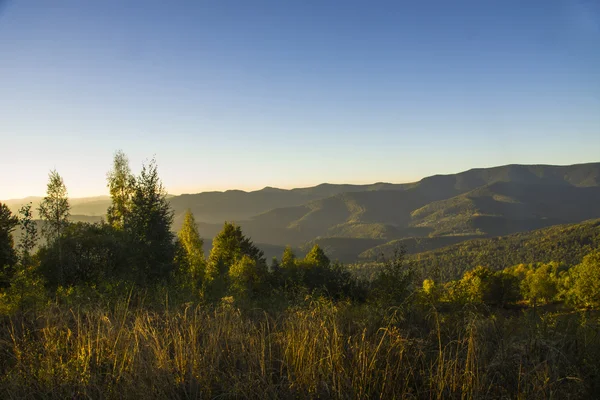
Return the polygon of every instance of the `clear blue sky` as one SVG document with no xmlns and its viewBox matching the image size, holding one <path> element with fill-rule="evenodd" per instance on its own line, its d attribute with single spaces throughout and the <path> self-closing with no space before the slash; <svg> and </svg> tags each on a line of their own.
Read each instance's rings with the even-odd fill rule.
<svg viewBox="0 0 600 400">
<path fill-rule="evenodd" d="M 44 194 L 48 170 L 57 168 L 73 197 L 106 194 L 105 177 L 115 149 L 127 152 L 136 172 L 144 159 L 156 155 L 162 180 L 172 194 L 214 189 L 306 186 L 322 182 L 364 183 L 377 181 L 406 182 L 437 173 L 452 173 L 471 168 L 514 163 L 567 164 L 600 160 L 600 0 L 349 1 L 332 0 L 93 1 L 29 0 L 3 2 L 0 8 L 0 199 Z"/>
</svg>

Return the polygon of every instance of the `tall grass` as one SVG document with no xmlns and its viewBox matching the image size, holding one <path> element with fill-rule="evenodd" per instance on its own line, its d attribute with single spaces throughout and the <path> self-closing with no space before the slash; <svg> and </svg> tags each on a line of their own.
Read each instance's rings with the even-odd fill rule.
<svg viewBox="0 0 600 400">
<path fill-rule="evenodd" d="M 599 321 L 586 315 L 544 316 L 525 314 L 486 316 L 468 311 L 441 314 L 432 309 L 386 317 L 367 307 L 317 301 L 273 316 L 259 310 L 241 310 L 228 303 L 215 307 L 189 305 L 155 311 L 123 301 L 111 307 L 86 310 L 54 306 L 33 314 L 8 317 L 0 321 L 0 399 L 127 398 L 164 399 L 221 398 L 337 398 L 459 399 L 482 398 L 556 399 L 596 397 L 600 352 Z"/>
</svg>

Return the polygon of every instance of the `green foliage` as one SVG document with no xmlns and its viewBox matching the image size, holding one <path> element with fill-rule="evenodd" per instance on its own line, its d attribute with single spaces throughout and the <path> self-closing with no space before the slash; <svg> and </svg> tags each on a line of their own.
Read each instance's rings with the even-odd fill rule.
<svg viewBox="0 0 600 400">
<path fill-rule="evenodd" d="M 155 282 L 169 278 L 173 272 L 175 251 L 174 236 L 170 229 L 173 221 L 173 212 L 166 197 L 166 193 L 159 178 L 155 159 L 148 164 L 143 166 L 140 175 L 135 181 L 134 193 L 132 197 L 130 210 L 124 215 L 124 229 L 128 237 L 132 251 L 132 263 L 138 283 Z"/>
<path fill-rule="evenodd" d="M 293 282 L 296 286 L 300 285 L 312 292 L 323 292 L 334 298 L 344 297 L 349 295 L 350 274 L 339 264 L 332 264 L 318 244 L 315 244 L 303 260 L 295 260 L 295 269 L 285 268 L 288 282 Z M 285 258 L 291 258 L 284 254 Z"/>
<path fill-rule="evenodd" d="M 70 206 L 67 194 L 67 191 L 62 178 L 55 169 L 49 173 L 49 181 L 47 187 L 47 193 L 41 202 L 38 209 L 41 219 L 46 222 L 42 227 L 42 234 L 46 237 L 47 241 L 59 240 L 62 232 L 69 223 L 70 210 Z"/>
<path fill-rule="evenodd" d="M 489 267 L 495 270 L 499 270 L 519 264 L 527 264 L 541 262 L 545 263 L 556 262 L 560 264 L 573 265 L 581 262 L 584 256 L 600 247 L 600 220 L 593 220 L 575 224 L 563 225 L 496 238 L 471 240 L 436 250 L 410 256 L 415 262 L 418 269 L 429 275 L 432 270 L 437 269 L 443 272 L 445 280 L 457 279 L 466 271 L 481 265 Z"/>
<path fill-rule="evenodd" d="M 35 265 L 19 266 L 11 279 L 10 286 L 0 293 L 0 315 L 10 315 L 17 312 L 34 311 L 44 306 L 48 299 L 44 280 L 38 273 Z"/>
<path fill-rule="evenodd" d="M 444 288 L 442 285 L 438 285 L 433 279 L 428 278 L 423 280 L 422 287 L 420 292 L 418 302 L 421 304 L 437 306 L 440 303 L 444 294 Z"/>
<path fill-rule="evenodd" d="M 113 169 L 107 173 L 107 184 L 111 198 L 111 204 L 107 211 L 107 222 L 117 229 L 123 229 L 126 216 L 130 212 L 132 205 L 132 198 L 135 191 L 135 179 L 131 172 L 129 165 L 129 161 L 125 153 L 119 150 L 115 153 L 113 163 Z"/>
<path fill-rule="evenodd" d="M 330 264 L 329 258 L 325 255 L 324 251 L 320 248 L 318 244 L 315 244 L 313 247 L 305 257 L 304 262 L 315 267 L 320 268 L 328 268 Z"/>
<path fill-rule="evenodd" d="M 0 203 L 0 288 L 7 286 L 12 276 L 17 260 L 17 255 L 14 248 L 14 243 L 12 233 L 15 228 L 18 224 L 18 217 L 13 216 L 9 208 L 4 204 Z"/>
<path fill-rule="evenodd" d="M 67 190 L 61 177 L 55 169 L 49 173 L 49 181 L 47 185 L 47 193 L 41 202 L 38 209 L 40 217 L 44 223 L 42 226 L 42 233 L 46 239 L 46 243 L 56 244 L 58 252 L 57 265 L 57 269 L 56 273 L 58 282 L 62 283 L 64 278 L 63 274 L 62 241 L 62 234 L 69 224 L 70 206 L 67 194 Z"/>
<path fill-rule="evenodd" d="M 457 285 L 450 285 L 452 292 L 451 300 L 461 302 L 491 305 L 503 305 L 517 301 L 519 298 L 519 286 L 518 281 L 514 276 L 501 271 L 494 271 L 487 267 L 480 266 L 472 270 L 467 271 Z"/>
<path fill-rule="evenodd" d="M 30 202 L 20 208 L 19 213 L 20 214 L 19 223 L 21 230 L 21 235 L 18 247 L 20 251 L 20 262 L 22 267 L 26 267 L 31 265 L 33 261 L 32 258 L 34 249 L 37 243 L 38 236 L 37 231 L 37 226 L 32 215 L 32 206 Z"/>
<path fill-rule="evenodd" d="M 557 263 L 535 263 L 531 264 L 521 264 L 505 269 L 504 272 L 514 277 L 520 284 L 521 297 L 533 305 L 548 303 L 556 299 L 560 292 L 560 273 L 563 271 Z"/>
<path fill-rule="evenodd" d="M 339 263 L 332 263 L 319 246 L 315 244 L 304 259 L 297 259 L 291 247 L 287 246 L 283 253 L 281 263 L 277 262 L 276 268 L 272 268 L 270 279 L 271 285 L 276 292 L 282 293 L 289 298 L 306 294 L 321 295 L 334 299 L 349 298 L 359 301 L 364 301 L 365 295 L 365 288 L 363 284 L 355 279 L 345 266 Z"/>
<path fill-rule="evenodd" d="M 587 255 L 580 264 L 574 267 L 569 271 L 571 276 L 572 288 L 572 293 L 576 304 L 586 307 L 592 307 L 596 308 L 600 307 L 600 251 L 596 251 Z"/>
<path fill-rule="evenodd" d="M 207 274 L 209 279 L 214 279 L 218 276 L 223 276 L 227 274 L 229 267 L 244 256 L 247 256 L 259 263 L 267 264 L 264 258 L 263 252 L 254 245 L 252 241 L 243 234 L 241 228 L 235 224 L 226 222 L 223 227 L 222 231 L 213 239 L 213 246 L 209 256 Z"/>
<path fill-rule="evenodd" d="M 245 299 L 253 298 L 260 294 L 265 294 L 267 285 L 268 273 L 266 266 L 262 263 L 257 263 L 257 261 L 247 255 L 244 255 L 231 266 L 228 271 L 230 286 L 230 291 L 236 298 Z"/>
<path fill-rule="evenodd" d="M 57 242 L 52 242 L 41 248 L 37 256 L 40 262 L 39 271 L 47 283 L 51 287 L 78 285 L 84 284 L 89 285 L 97 285 L 101 283 L 121 279 L 131 279 L 136 277 L 131 276 L 132 272 L 128 267 L 129 253 L 132 249 L 127 248 L 127 241 L 123 232 L 115 229 L 109 224 L 91 224 L 82 222 L 70 224 L 62 234 L 61 246 L 60 250 Z M 61 266 L 63 276 L 60 280 L 57 269 Z M 59 260 L 59 251 L 62 258 L 62 264 Z"/>
<path fill-rule="evenodd" d="M 556 266 L 552 264 L 542 264 L 527 274 L 521 285 L 523 297 L 535 305 L 540 302 L 544 303 L 552 301 L 558 294 L 558 273 Z"/>
<path fill-rule="evenodd" d="M 396 249 L 394 256 L 391 258 L 384 258 L 381 267 L 373 281 L 370 284 L 369 299 L 372 302 L 380 307 L 387 307 L 398 306 L 403 303 L 412 291 L 412 287 L 414 282 L 414 270 L 411 265 L 406 261 L 406 253 L 404 249 Z"/>
<path fill-rule="evenodd" d="M 213 239 L 213 246 L 208 259 L 206 275 L 207 284 L 207 288 L 209 296 L 219 298 L 225 295 L 228 289 L 230 281 L 229 270 L 231 266 L 238 263 L 242 258 L 247 257 L 255 262 L 257 268 L 266 270 L 266 262 L 263 252 L 255 246 L 253 242 L 243 234 L 240 227 L 234 224 L 226 222 L 223 227 L 222 231 Z"/>
<path fill-rule="evenodd" d="M 19 251 L 18 258 L 20 263 L 16 264 L 17 254 L 12 247 L 12 235 L 10 239 L 10 247 L 12 251 L 12 263 L 3 268 L 0 274 L 3 279 L 0 283 L 0 288 L 6 288 L 0 295 L 0 314 L 12 314 L 17 311 L 34 309 L 43 304 L 46 299 L 46 294 L 43 281 L 37 273 L 37 264 L 32 254 L 37 238 L 37 229 L 35 223 L 32 219 L 31 204 L 24 205 L 19 211 L 21 218 L 11 217 L 2 204 L 0 204 L 0 265 L 2 265 L 3 246 L 6 239 L 4 235 L 6 228 L 14 227 L 18 224 L 21 228 L 21 235 L 18 247 Z"/>
<path fill-rule="evenodd" d="M 286 290 L 297 289 L 298 287 L 303 285 L 304 277 L 304 269 L 301 268 L 295 254 L 290 246 L 286 246 L 282 255 L 280 266 L 281 270 L 281 277 L 276 281 L 276 286 L 281 286 Z"/>
<path fill-rule="evenodd" d="M 194 216 L 189 209 L 185 216 L 183 225 L 177 236 L 177 243 L 178 247 L 176 259 L 179 266 L 181 277 L 190 284 L 194 289 L 200 287 L 205 278 L 206 262 L 204 256 L 203 245 L 203 241 L 199 234 L 197 225 Z"/>
<path fill-rule="evenodd" d="M 281 261 L 281 268 L 288 269 L 295 267 L 296 263 L 296 256 L 290 246 L 286 246 L 283 253 Z"/>
</svg>

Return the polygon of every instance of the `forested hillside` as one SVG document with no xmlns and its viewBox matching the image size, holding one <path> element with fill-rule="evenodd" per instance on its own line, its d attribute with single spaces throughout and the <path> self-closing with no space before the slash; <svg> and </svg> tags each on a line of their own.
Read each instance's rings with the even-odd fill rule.
<svg viewBox="0 0 600 400">
<path fill-rule="evenodd" d="M 584 256 L 600 248 L 600 220 L 596 219 L 576 224 L 560 225 L 533 231 L 514 234 L 507 236 L 484 239 L 473 239 L 435 250 L 422 252 L 412 257 L 420 268 L 429 271 L 436 270 L 449 279 L 454 279 L 465 271 L 480 266 L 484 266 L 499 270 L 516 264 L 540 262 L 555 262 L 565 265 L 574 265 L 580 263 Z M 379 252 L 390 256 L 394 250 L 394 245 L 378 246 Z M 373 253 L 366 253 L 365 256 L 371 256 Z"/>
</svg>

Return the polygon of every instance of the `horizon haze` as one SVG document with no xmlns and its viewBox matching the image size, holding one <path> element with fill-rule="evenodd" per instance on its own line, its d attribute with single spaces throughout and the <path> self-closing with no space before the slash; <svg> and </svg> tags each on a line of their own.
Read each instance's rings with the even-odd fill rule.
<svg viewBox="0 0 600 400">
<path fill-rule="evenodd" d="M 402 182 L 379 181 L 361 182 L 320 182 L 312 185 L 283 187 L 267 185 L 259 188 L 242 189 L 233 187 L 220 190 L 203 190 L 192 192 L 181 192 L 177 193 L 167 190 L 168 196 L 181 196 L 198 194 L 213 193 L 241 192 L 250 193 L 263 191 L 269 189 L 290 191 L 295 190 L 311 189 L 327 185 L 336 186 L 344 186 L 348 185 L 365 186 L 382 184 L 387 185 L 394 185 L 415 184 L 425 179 L 440 176 L 447 176 L 481 170 L 497 169 L 516 166 L 521 167 L 571 167 L 592 165 L 600 163 L 600 161 L 587 162 L 570 164 L 512 164 L 498 165 L 487 167 L 475 167 L 460 171 L 444 173 L 435 173 L 431 175 L 408 181 Z M 79 203 L 83 201 L 110 200 L 110 195 L 108 193 L 79 197 L 69 196 L 70 200 Z M 44 197 L 43 193 L 39 195 L 29 195 L 24 197 L 6 198 L 0 198 L 0 202 L 10 202 L 14 203 L 18 201 L 33 200 L 39 200 Z"/>
</svg>

